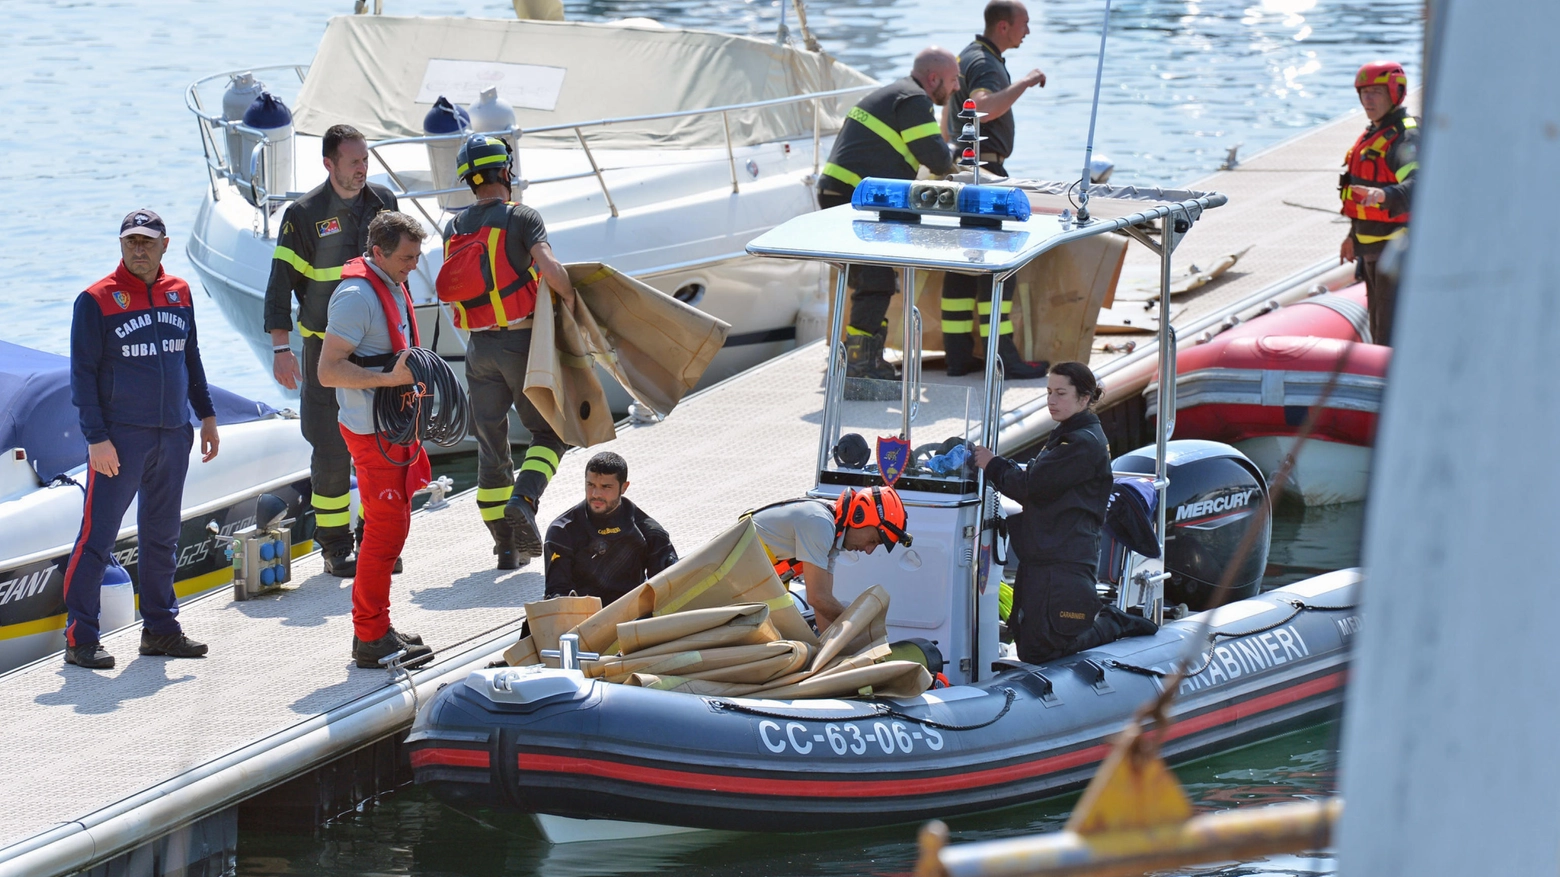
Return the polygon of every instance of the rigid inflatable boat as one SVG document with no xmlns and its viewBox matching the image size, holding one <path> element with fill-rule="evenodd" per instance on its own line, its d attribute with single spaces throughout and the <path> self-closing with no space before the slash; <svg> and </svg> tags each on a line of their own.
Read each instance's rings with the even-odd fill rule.
<svg viewBox="0 0 1560 877">
<path fill-rule="evenodd" d="M 1369 342 L 1362 284 L 1339 292 L 1322 295 L 1263 315 L 1178 354 L 1175 435 L 1232 443 L 1270 476 L 1293 447 L 1295 437 L 1312 406 L 1322 405 L 1315 428 L 1288 481 L 1289 490 L 1311 506 L 1363 500 L 1368 479 L 1371 450 L 1392 350 Z M 1156 384 L 1148 389 L 1152 412 L 1158 389 Z M 1332 385 L 1324 402 L 1321 395 L 1330 381 Z M 1331 373 L 1342 365 L 1336 382 Z"/>
<path fill-rule="evenodd" d="M 64 648 L 63 570 L 80 526 L 85 493 L 87 449 L 70 396 L 69 358 L 0 342 L 0 517 L 0 531 L 7 535 L 0 552 L 0 672 Z M 294 418 L 265 405 L 212 386 L 221 440 L 220 454 L 209 463 L 201 463 L 199 444 L 195 445 L 185 482 L 175 590 L 181 600 L 231 582 L 234 571 L 221 538 L 255 524 L 257 496 L 269 492 L 286 503 L 295 555 L 312 547 L 313 517 L 309 502 L 309 449 Z M 112 553 L 128 574 L 134 588 L 138 582 L 136 504 L 131 502 Z"/>
<path fill-rule="evenodd" d="M 984 390 L 921 382 L 919 316 L 910 305 L 903 321 L 906 368 L 895 382 L 845 378 L 843 343 L 831 350 L 812 497 L 831 498 L 846 488 L 893 482 L 908 511 L 913 544 L 863 555 L 842 554 L 834 571 L 834 593 L 843 603 L 887 593 L 886 641 L 918 642 L 927 680 L 912 695 L 792 698 L 700 693 L 606 682 L 595 664 L 623 645 L 626 623 L 601 656 L 579 652 L 575 633 L 560 636 L 557 664 L 487 668 L 439 691 L 420 711 L 407 742 L 416 781 L 446 800 L 527 811 L 555 841 L 695 829 L 802 831 L 889 824 L 1009 806 L 1084 785 L 1124 721 L 1159 691 L 1176 660 L 1192 655 L 1164 750 L 1181 758 L 1276 732 L 1339 705 L 1357 616 L 1354 609 L 1355 571 L 1337 572 L 1259 595 L 1270 530 L 1266 481 L 1256 466 L 1231 447 L 1203 441 L 1171 442 L 1162 425 L 1155 444 L 1115 460 L 1119 496 L 1138 516 L 1102 546 L 1099 593 L 1119 609 L 1163 624 L 1154 635 L 1129 638 L 1042 665 L 1024 664 L 999 645 L 999 597 L 1006 544 L 1003 507 L 978 470 L 960 466 L 948 452 L 962 441 L 998 435 L 1002 379 L 992 325 Z M 748 245 L 756 255 L 902 268 L 909 289 L 922 269 L 992 276 L 992 321 L 999 320 L 1002 289 L 1022 266 L 1070 241 L 1121 230 L 1154 249 L 1165 263 L 1204 210 L 1224 204 L 1219 193 L 1132 190 L 1095 192 L 1092 219 L 1079 222 L 1064 195 L 944 183 L 865 180 L 854 203 L 793 219 Z M 831 338 L 842 338 L 846 271 L 838 272 Z M 1174 387 L 1175 347 L 1161 336 L 1158 361 Z M 879 436 L 877 462 L 843 451 Z M 717 585 L 736 565 L 718 562 L 701 567 Z M 1187 617 L 1162 623 L 1175 603 L 1186 603 Z M 574 628 L 585 632 L 610 606 Z M 1240 553 L 1247 534 L 1257 550 Z"/>
</svg>

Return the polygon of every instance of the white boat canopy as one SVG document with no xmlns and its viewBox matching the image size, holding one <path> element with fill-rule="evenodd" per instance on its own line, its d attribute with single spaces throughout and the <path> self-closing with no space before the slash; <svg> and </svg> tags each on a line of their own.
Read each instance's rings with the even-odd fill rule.
<svg viewBox="0 0 1560 877">
<path fill-rule="evenodd" d="M 423 118 L 441 94 L 460 106 L 473 102 L 482 89 L 498 85 L 499 97 L 511 103 L 528 143 L 576 145 L 573 129 L 534 132 L 530 129 L 603 119 L 641 116 L 747 103 L 869 84 L 874 81 L 825 55 L 743 36 L 632 24 L 601 24 L 555 21 L 369 16 L 332 17 L 293 108 L 296 131 L 318 136 L 333 124 L 349 123 L 373 140 L 421 136 Z M 609 148 L 726 147 L 726 120 L 719 113 L 611 125 L 591 131 L 592 146 Z M 729 112 L 730 142 L 738 146 L 813 135 L 811 102 Z M 837 130 L 855 97 L 821 102 L 820 128 Z"/>
</svg>

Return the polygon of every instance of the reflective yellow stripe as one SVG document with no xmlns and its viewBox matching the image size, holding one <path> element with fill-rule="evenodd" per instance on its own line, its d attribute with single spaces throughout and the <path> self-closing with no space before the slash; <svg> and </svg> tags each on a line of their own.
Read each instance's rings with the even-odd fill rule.
<svg viewBox="0 0 1560 877">
<path fill-rule="evenodd" d="M 350 512 L 345 511 L 326 513 L 315 511 L 315 522 L 317 527 L 346 527 L 350 525 L 351 517 Z"/>
<path fill-rule="evenodd" d="M 822 170 L 823 174 L 836 179 L 852 187 L 858 186 L 862 179 L 862 177 L 845 169 L 845 168 L 831 162 L 825 164 Z"/>
<path fill-rule="evenodd" d="M 856 120 L 881 138 L 897 151 L 908 163 L 912 171 L 919 169 L 919 162 L 910 151 L 901 137 L 885 123 L 863 110 L 858 106 L 852 108 L 848 114 L 849 118 Z"/>
<path fill-rule="evenodd" d="M 1413 117 L 1405 116 L 1402 123 L 1402 128 L 1409 129 L 1417 128 L 1417 122 Z"/>
<path fill-rule="evenodd" d="M 325 332 L 316 331 L 308 328 L 300 323 L 298 323 L 297 328 L 301 336 L 306 337 L 315 337 L 323 339 L 325 335 Z"/>
<path fill-rule="evenodd" d="M 941 136 L 940 126 L 934 121 L 915 126 L 900 132 L 901 140 L 908 142 L 931 136 Z"/>
<path fill-rule="evenodd" d="M 953 299 L 944 297 L 942 300 L 942 310 L 945 312 L 951 311 L 968 312 L 974 310 L 975 300 L 972 298 L 963 298 Z"/>
<path fill-rule="evenodd" d="M 513 490 L 513 485 L 509 486 L 494 488 L 484 488 L 478 487 L 476 495 L 477 502 L 506 502 L 512 496 Z"/>
<path fill-rule="evenodd" d="M 505 512 L 505 507 L 502 503 L 491 507 L 480 507 L 479 512 L 480 516 L 483 521 L 489 521 L 498 520 L 504 518 Z"/>
<path fill-rule="evenodd" d="M 1417 161 L 1407 163 L 1397 169 L 1395 173 L 1396 179 L 1401 182 L 1418 169 L 1418 165 Z"/>
<path fill-rule="evenodd" d="M 1407 227 L 1406 225 L 1384 236 L 1368 235 L 1356 233 L 1355 236 L 1357 242 L 1367 244 L 1377 243 L 1398 238 L 1407 234 Z"/>
<path fill-rule="evenodd" d="M 956 321 L 942 320 L 942 332 L 945 334 L 968 334 L 974 329 L 974 322 L 970 320 Z"/>
<path fill-rule="evenodd" d="M 991 304 L 989 300 L 983 300 L 979 302 L 978 311 L 982 316 L 989 316 L 991 312 Z M 1010 313 L 1012 309 L 1012 302 L 1009 298 L 1002 301 L 1001 313 L 1006 314 Z"/>
<path fill-rule="evenodd" d="M 550 463 L 556 469 L 560 462 L 559 454 L 544 446 L 538 445 L 534 445 L 528 448 L 526 455 L 526 459 L 539 459 Z"/>
<path fill-rule="evenodd" d="M 498 288 L 498 243 L 503 232 L 503 228 L 493 227 L 489 232 L 487 244 L 489 263 L 494 285 L 488 292 L 494 310 L 496 325 L 501 326 L 507 326 L 508 322 L 507 315 Z"/>
<path fill-rule="evenodd" d="M 342 268 L 316 268 L 288 247 L 278 245 L 273 252 L 273 259 L 282 261 L 292 267 L 308 279 L 322 282 L 339 281 L 342 276 Z"/>
<path fill-rule="evenodd" d="M 999 323 L 998 333 L 999 337 L 1012 334 L 1013 328 L 1011 321 L 1005 320 Z M 980 322 L 980 336 L 983 338 L 989 337 L 989 322 Z"/>
<path fill-rule="evenodd" d="M 350 494 L 335 496 L 327 496 L 312 492 L 310 501 L 312 506 L 317 510 L 329 511 L 347 509 L 350 503 Z"/>
<path fill-rule="evenodd" d="M 870 336 L 874 334 L 872 331 L 855 327 L 856 326 L 847 326 L 846 330 L 848 335 L 855 336 Z"/>
</svg>

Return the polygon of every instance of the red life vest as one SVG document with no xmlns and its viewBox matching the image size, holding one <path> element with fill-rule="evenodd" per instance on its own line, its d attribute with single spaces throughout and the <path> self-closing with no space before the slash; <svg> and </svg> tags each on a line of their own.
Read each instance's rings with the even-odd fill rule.
<svg viewBox="0 0 1560 877">
<path fill-rule="evenodd" d="M 408 311 L 403 315 L 383 278 L 368 265 L 364 257 L 355 257 L 344 264 L 341 270 L 343 279 L 352 278 L 366 279 L 376 294 L 386 317 L 388 333 L 391 340 L 392 352 L 378 357 L 361 357 L 359 363 L 371 368 L 369 360 L 378 359 L 383 363 L 410 346 L 421 346 L 415 314 L 411 307 L 409 294 L 404 283 L 399 286 Z M 406 317 L 410 330 L 410 344 L 398 327 L 402 316 Z"/>
<path fill-rule="evenodd" d="M 1394 171 L 1389 165 L 1387 159 L 1394 145 L 1406 131 L 1418 127 L 1413 117 L 1404 115 L 1397 123 L 1387 125 L 1377 130 L 1366 130 L 1349 151 L 1346 158 L 1346 170 L 1340 179 L 1341 213 L 1351 219 L 1402 225 L 1409 223 L 1410 213 L 1392 214 L 1383 205 L 1367 206 L 1358 200 L 1354 192 L 1355 185 L 1379 188 L 1401 182 L 1414 172 L 1418 161 L 1411 161 Z M 1382 240 L 1386 236 L 1375 236 Z"/>
<path fill-rule="evenodd" d="M 482 226 L 474 232 L 454 234 L 446 243 L 444 262 L 434 283 L 439 300 L 450 305 L 454 322 L 458 328 L 474 331 L 505 326 L 530 316 L 534 311 L 538 287 L 538 275 L 534 262 L 523 275 L 515 270 L 507 255 L 507 228 L 497 226 Z"/>
</svg>

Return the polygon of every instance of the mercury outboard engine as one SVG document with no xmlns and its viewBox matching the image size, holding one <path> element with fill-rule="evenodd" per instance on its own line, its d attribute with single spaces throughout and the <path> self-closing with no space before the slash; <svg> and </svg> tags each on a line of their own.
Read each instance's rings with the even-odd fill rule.
<svg viewBox="0 0 1560 877">
<path fill-rule="evenodd" d="M 1178 440 L 1167 443 L 1167 465 L 1170 483 L 1167 496 L 1166 568 L 1172 576 L 1165 584 L 1166 604 L 1184 603 L 1194 611 L 1254 596 L 1260 591 L 1269 551 L 1271 516 L 1258 513 L 1268 501 L 1267 484 L 1259 469 L 1240 452 L 1227 444 L 1200 440 Z M 1116 472 L 1140 472 L 1151 476 L 1155 470 L 1154 446 L 1150 445 L 1119 457 L 1112 464 Z M 1229 594 L 1219 595 L 1217 589 L 1247 532 L 1259 525 L 1261 529 L 1250 553 L 1241 560 Z"/>
</svg>

